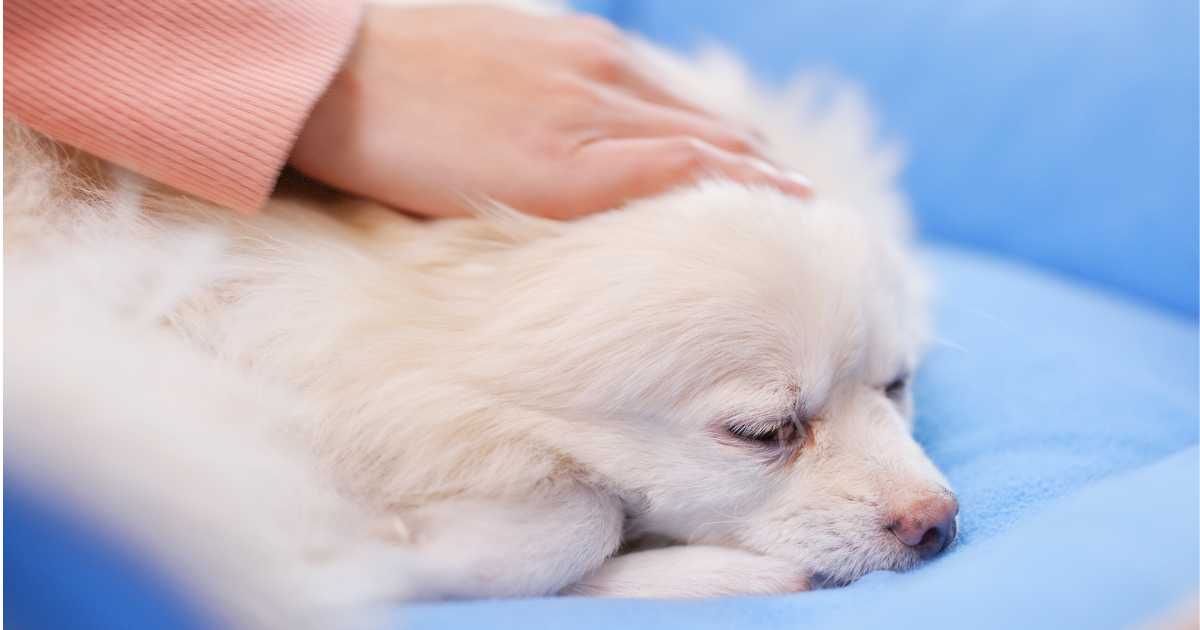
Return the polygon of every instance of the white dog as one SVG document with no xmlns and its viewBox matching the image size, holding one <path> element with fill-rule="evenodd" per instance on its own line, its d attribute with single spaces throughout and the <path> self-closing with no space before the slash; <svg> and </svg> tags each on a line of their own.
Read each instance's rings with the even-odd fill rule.
<svg viewBox="0 0 1200 630">
<path fill-rule="evenodd" d="M 64 488 L 120 528 L 132 530 L 193 575 L 231 577 L 253 567 L 268 584 L 258 594 L 306 588 L 338 602 L 377 597 L 449 598 L 579 594 L 675 597 L 785 592 L 848 582 L 874 569 L 908 569 L 953 541 L 957 506 L 945 480 L 913 440 L 909 383 L 926 337 L 925 288 L 910 250 L 892 153 L 874 146 L 869 118 L 854 92 L 812 79 L 775 95 L 753 89 L 735 63 L 719 55 L 687 63 L 650 51 L 672 86 L 728 116 L 752 121 L 776 143 L 778 159 L 811 175 L 819 195 L 811 201 L 713 180 L 570 223 L 543 221 L 492 207 L 478 219 L 420 222 L 372 204 L 297 187 L 283 192 L 257 217 L 245 217 L 155 188 L 12 127 L 6 130 L 6 246 L 9 451 L 28 474 Z M 220 579 L 199 579 L 201 589 L 259 621 L 262 612 Z M 198 565 L 194 535 L 210 526 L 224 531 Z"/>
</svg>

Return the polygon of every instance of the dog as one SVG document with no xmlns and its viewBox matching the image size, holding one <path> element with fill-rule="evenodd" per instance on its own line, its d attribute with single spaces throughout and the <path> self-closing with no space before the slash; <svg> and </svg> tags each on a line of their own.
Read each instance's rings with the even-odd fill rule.
<svg viewBox="0 0 1200 630">
<path fill-rule="evenodd" d="M 388 599 L 447 599 L 554 595 L 682 597 L 785 593 L 848 583 L 873 570 L 906 570 L 944 550 L 955 539 L 957 504 L 947 481 L 912 438 L 911 380 L 929 335 L 926 279 L 913 253 L 894 150 L 879 145 L 861 96 L 830 78 L 808 78 L 773 94 L 753 85 L 735 60 L 718 52 L 688 61 L 639 44 L 671 88 L 722 114 L 758 125 L 773 142 L 776 160 L 810 174 L 818 194 L 808 200 L 714 178 L 573 222 L 548 221 L 482 202 L 477 218 L 422 221 L 300 181 L 285 183 L 261 214 L 247 218 L 158 187 L 10 124 L 5 125 L 7 437 L 18 469 L 79 500 L 110 525 L 145 540 L 236 618 L 266 625 L 279 622 L 262 611 L 300 590 L 334 607 Z M 206 526 L 223 532 L 202 564 L 183 551 Z M 249 570 L 262 576 L 256 591 L 223 579 Z"/>
</svg>

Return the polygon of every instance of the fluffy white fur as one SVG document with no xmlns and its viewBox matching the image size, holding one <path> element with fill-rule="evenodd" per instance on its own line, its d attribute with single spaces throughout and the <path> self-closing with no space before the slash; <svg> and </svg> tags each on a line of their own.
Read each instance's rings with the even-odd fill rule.
<svg viewBox="0 0 1200 630">
<path fill-rule="evenodd" d="M 875 569 L 908 569 L 919 559 L 886 528 L 914 499 L 945 492 L 946 482 L 911 437 L 911 402 L 882 392 L 897 375 L 915 370 L 926 331 L 923 280 L 911 257 L 894 151 L 878 147 L 862 98 L 827 79 L 809 79 L 775 94 L 753 87 L 735 61 L 715 53 L 687 62 L 645 47 L 669 84 L 711 107 L 765 130 L 782 161 L 809 173 L 820 195 L 810 202 L 723 181 L 708 181 L 576 222 L 554 223 L 491 207 L 477 219 L 419 222 L 377 205 L 287 185 L 260 216 L 244 217 L 156 188 L 13 127 L 6 128 L 6 452 L 29 474 L 66 490 L 120 531 L 133 532 L 239 620 L 271 626 L 263 611 L 309 612 L 385 598 L 457 598 L 554 594 L 693 596 L 802 590 L 814 582 L 845 583 Z M 774 423 L 797 413 L 804 433 L 795 447 L 745 444 L 727 433 L 730 423 Z M 637 551 L 637 540 L 670 540 L 672 547 Z"/>
</svg>

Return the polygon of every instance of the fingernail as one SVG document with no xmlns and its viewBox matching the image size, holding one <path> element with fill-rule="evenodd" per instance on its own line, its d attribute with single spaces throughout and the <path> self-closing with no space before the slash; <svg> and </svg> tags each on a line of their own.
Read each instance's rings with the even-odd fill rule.
<svg viewBox="0 0 1200 630">
<path fill-rule="evenodd" d="M 810 197 L 815 194 L 811 180 L 805 176 L 797 172 L 791 171 L 786 171 L 779 174 L 785 181 L 792 184 L 790 192 L 797 194 L 804 197 Z"/>
<path fill-rule="evenodd" d="M 751 164 L 768 175 L 777 182 L 777 186 L 784 192 L 803 197 L 811 197 L 814 193 L 812 183 L 808 178 L 799 172 L 784 170 L 762 160 L 752 160 Z"/>
<path fill-rule="evenodd" d="M 783 172 L 784 177 L 790 181 L 800 186 L 807 188 L 811 190 L 813 186 L 811 180 L 801 173 L 792 171 Z"/>
</svg>

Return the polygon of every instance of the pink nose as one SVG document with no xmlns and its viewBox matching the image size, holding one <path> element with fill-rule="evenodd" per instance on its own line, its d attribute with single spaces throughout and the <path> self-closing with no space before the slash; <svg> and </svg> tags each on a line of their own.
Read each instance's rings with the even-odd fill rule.
<svg viewBox="0 0 1200 630">
<path fill-rule="evenodd" d="M 922 559 L 933 557 L 945 549 L 954 539 L 956 535 L 955 518 L 958 512 L 958 503 L 952 494 L 946 493 L 927 496 L 914 502 L 900 512 L 888 528 L 903 543 L 916 551 Z"/>
</svg>

